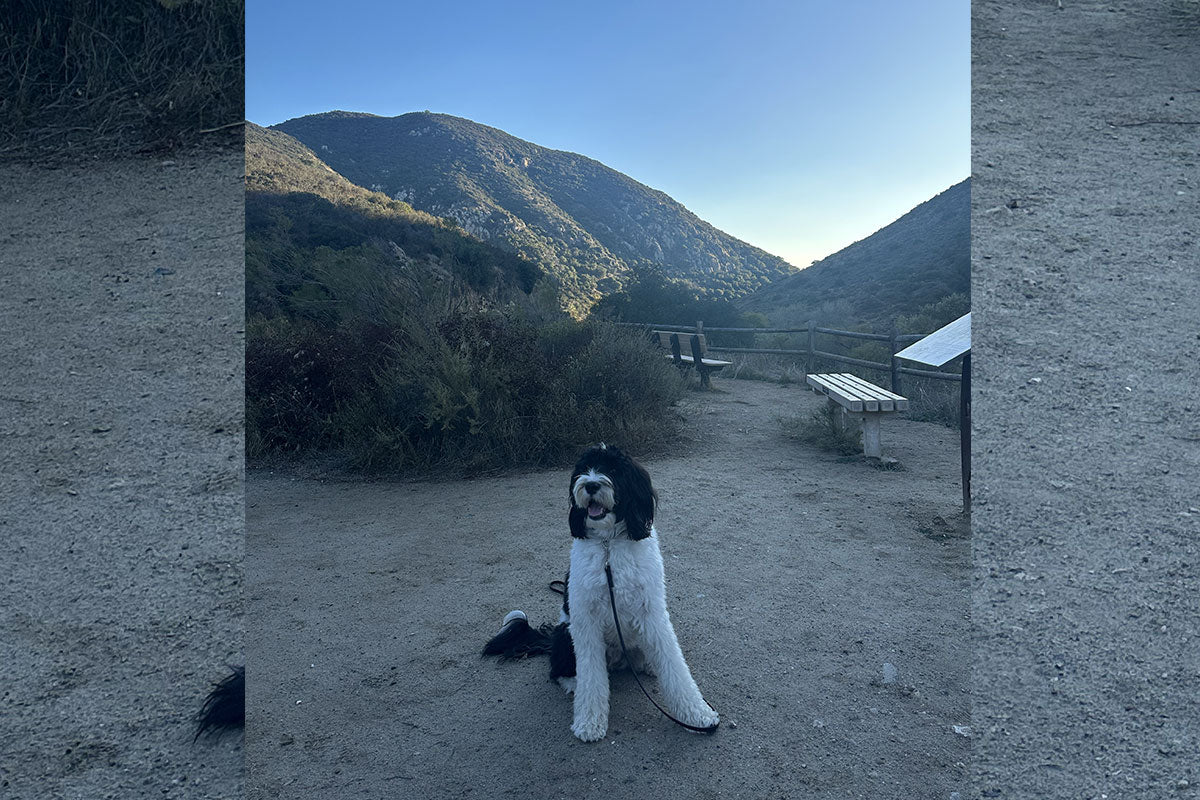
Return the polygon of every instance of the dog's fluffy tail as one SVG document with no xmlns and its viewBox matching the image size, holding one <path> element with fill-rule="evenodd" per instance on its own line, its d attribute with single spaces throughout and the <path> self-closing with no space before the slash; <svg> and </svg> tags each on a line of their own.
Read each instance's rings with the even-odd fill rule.
<svg viewBox="0 0 1200 800">
<path fill-rule="evenodd" d="M 196 719 L 196 729 L 194 740 L 205 734 L 219 737 L 225 733 L 244 728 L 245 722 L 245 668 L 240 666 L 232 668 L 231 674 L 215 684 L 206 698 Z"/>
<path fill-rule="evenodd" d="M 497 635 L 486 644 L 483 650 L 483 656 L 497 656 L 502 659 L 517 659 L 551 653 L 551 632 L 546 625 L 538 629 L 531 627 L 525 613 L 516 609 L 505 616 L 503 626 Z"/>
</svg>

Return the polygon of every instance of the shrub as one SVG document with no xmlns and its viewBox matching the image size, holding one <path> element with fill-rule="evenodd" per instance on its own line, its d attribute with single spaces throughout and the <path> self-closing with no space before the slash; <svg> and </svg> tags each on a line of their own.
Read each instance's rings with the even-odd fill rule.
<svg viewBox="0 0 1200 800">
<path fill-rule="evenodd" d="M 779 419 L 784 432 L 788 437 L 807 445 L 843 456 L 852 456 L 862 452 L 859 430 L 855 424 L 842 427 L 842 411 L 832 403 L 825 403 L 807 418 L 796 416 Z"/>
<path fill-rule="evenodd" d="M 905 414 L 906 418 L 916 421 L 937 423 L 953 429 L 960 429 L 960 382 L 932 379 L 909 375 L 903 375 L 903 395 L 910 399 L 909 409 Z"/>
<path fill-rule="evenodd" d="M 913 314 L 899 316 L 896 320 L 897 330 L 901 333 L 930 333 L 946 325 L 970 311 L 970 297 L 964 293 L 951 293 L 935 302 L 922 306 Z"/>
<path fill-rule="evenodd" d="M 248 454 L 254 459 L 273 453 L 339 452 L 356 469 L 405 473 L 451 472 L 470 475 L 509 467 L 554 465 L 570 459 L 586 444 L 604 440 L 644 453 L 674 438 L 680 430 L 672 406 L 682 395 L 683 381 L 669 363 L 637 335 L 606 324 L 562 319 L 540 328 L 514 311 L 476 309 L 464 312 L 408 311 L 383 324 L 350 319 L 330 328 L 305 320 L 257 320 L 247 327 Z"/>
<path fill-rule="evenodd" d="M 598 319 L 667 325 L 691 325 L 702 319 L 707 327 L 764 327 L 768 320 L 762 313 L 740 312 L 733 302 L 715 293 L 698 288 L 686 281 L 669 277 L 660 269 L 646 264 L 639 275 L 619 292 L 607 295 L 593 306 L 591 315 Z M 710 346 L 743 347 L 754 347 L 755 334 L 748 332 L 711 332 L 706 335 Z"/>
<path fill-rule="evenodd" d="M 330 329 L 310 320 L 279 317 L 270 320 L 258 316 L 247 323 L 246 375 L 247 456 L 252 459 L 274 452 L 294 453 L 326 448 L 339 442 L 337 431 L 331 424 L 331 417 L 339 409 L 352 402 L 363 386 L 368 384 L 386 356 L 386 346 L 390 333 L 386 327 L 362 322 Z"/>
</svg>

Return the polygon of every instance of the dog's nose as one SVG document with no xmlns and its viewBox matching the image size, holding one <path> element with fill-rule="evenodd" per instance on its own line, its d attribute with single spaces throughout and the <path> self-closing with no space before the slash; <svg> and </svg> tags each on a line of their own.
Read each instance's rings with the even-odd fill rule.
<svg viewBox="0 0 1200 800">
<path fill-rule="evenodd" d="M 584 484 L 585 491 L 589 494 L 594 494 L 600 489 L 601 485 L 599 482 L 591 481 Z"/>
</svg>

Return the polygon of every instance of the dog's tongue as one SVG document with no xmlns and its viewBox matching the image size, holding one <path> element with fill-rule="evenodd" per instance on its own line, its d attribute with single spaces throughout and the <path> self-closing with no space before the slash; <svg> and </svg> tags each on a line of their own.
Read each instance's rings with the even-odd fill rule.
<svg viewBox="0 0 1200 800">
<path fill-rule="evenodd" d="M 589 504 L 587 511 L 590 517 L 595 518 L 603 517 L 607 513 L 605 508 L 600 504 L 594 501 Z"/>
</svg>

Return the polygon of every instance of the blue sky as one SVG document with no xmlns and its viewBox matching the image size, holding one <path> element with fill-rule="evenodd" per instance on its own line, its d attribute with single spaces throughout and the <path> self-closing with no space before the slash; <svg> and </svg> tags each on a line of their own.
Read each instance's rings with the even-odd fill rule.
<svg viewBox="0 0 1200 800">
<path fill-rule="evenodd" d="M 605 3 L 553 2 L 328 2 L 247 0 L 247 117 L 262 126 L 338 108 L 390 116 L 424 109 L 464 117 L 544 146 L 584 154 L 668 194 L 714 226 L 802 267 L 876 231 L 969 174 L 969 1 L 965 0 L 836 3 L 829 0 L 750 0 L 740 3 L 611 0 Z"/>
</svg>

